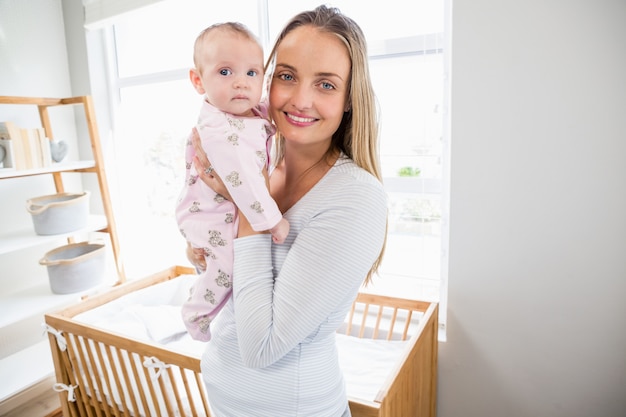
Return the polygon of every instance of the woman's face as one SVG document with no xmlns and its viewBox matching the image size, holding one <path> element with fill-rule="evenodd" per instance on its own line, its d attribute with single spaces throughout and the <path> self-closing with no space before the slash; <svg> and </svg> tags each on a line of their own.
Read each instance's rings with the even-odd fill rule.
<svg viewBox="0 0 626 417">
<path fill-rule="evenodd" d="M 270 111 L 277 128 L 289 144 L 310 145 L 317 145 L 328 148 L 333 134 L 339 126 L 347 107 L 351 64 L 347 48 L 338 37 L 333 34 L 321 31 L 311 26 L 302 26 L 291 31 L 279 45 L 276 51 L 276 64 L 270 88 Z"/>
</svg>

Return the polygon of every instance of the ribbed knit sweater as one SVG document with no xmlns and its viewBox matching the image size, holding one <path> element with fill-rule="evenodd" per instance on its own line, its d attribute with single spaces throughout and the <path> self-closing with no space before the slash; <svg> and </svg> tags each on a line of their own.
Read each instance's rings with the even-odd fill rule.
<svg viewBox="0 0 626 417">
<path fill-rule="evenodd" d="M 233 296 L 212 325 L 212 337 L 202 357 L 202 372 L 213 414 L 217 417 L 344 417 L 348 404 L 335 344 L 335 331 L 342 323 L 367 273 L 380 252 L 386 233 L 387 202 L 383 186 L 378 180 L 345 157 L 341 157 L 315 186 L 284 214 L 291 224 L 290 234 L 284 244 L 273 244 L 269 234 L 255 235 L 236 239 L 234 250 Z"/>
</svg>

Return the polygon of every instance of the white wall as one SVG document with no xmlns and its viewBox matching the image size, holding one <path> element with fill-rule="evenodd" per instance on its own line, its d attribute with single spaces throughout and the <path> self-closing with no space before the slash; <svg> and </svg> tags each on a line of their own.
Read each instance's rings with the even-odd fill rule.
<svg viewBox="0 0 626 417">
<path fill-rule="evenodd" d="M 440 348 L 439 417 L 529 416 L 606 417 L 626 416 L 626 107 L 626 3 L 622 0 L 497 0 L 453 0 L 451 196 L 448 339 Z"/>
</svg>

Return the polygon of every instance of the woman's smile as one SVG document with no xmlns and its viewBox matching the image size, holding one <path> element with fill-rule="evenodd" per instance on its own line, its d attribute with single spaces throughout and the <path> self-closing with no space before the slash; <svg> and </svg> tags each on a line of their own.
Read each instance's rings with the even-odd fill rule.
<svg viewBox="0 0 626 417">
<path fill-rule="evenodd" d="M 294 124 L 299 125 L 307 125 L 312 123 L 319 119 L 317 119 L 309 117 L 297 116 L 293 114 L 285 112 L 284 115 L 285 113 L 286 118 Z"/>
</svg>

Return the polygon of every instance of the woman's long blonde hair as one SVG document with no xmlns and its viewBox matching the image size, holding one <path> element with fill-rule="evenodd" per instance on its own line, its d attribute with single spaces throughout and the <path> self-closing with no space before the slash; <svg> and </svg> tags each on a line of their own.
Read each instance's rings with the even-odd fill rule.
<svg viewBox="0 0 626 417">
<path fill-rule="evenodd" d="M 350 84 L 348 95 L 348 109 L 344 114 L 339 127 L 333 135 L 331 143 L 326 155 L 329 156 L 341 151 L 350 158 L 360 167 L 372 174 L 382 182 L 382 176 L 380 167 L 378 139 L 379 135 L 379 127 L 377 105 L 370 77 L 366 42 L 364 34 L 356 22 L 341 13 L 337 8 L 321 5 L 313 10 L 300 13 L 290 20 L 280 33 L 268 58 L 265 70 L 270 80 L 278 46 L 284 38 L 293 30 L 299 27 L 309 25 L 336 36 L 344 43 L 348 51 L 351 63 Z M 275 138 L 275 153 L 274 164 L 279 163 L 284 156 L 284 138 L 278 131 Z M 381 252 L 365 278 L 365 283 L 368 284 L 380 266 L 385 248 L 384 243 Z"/>
</svg>

